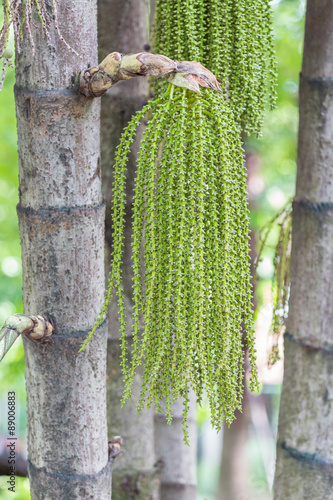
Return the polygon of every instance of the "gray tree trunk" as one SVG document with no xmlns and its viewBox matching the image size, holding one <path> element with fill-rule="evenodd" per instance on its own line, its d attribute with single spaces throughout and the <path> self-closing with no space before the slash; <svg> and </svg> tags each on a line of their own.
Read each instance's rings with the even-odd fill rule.
<svg viewBox="0 0 333 500">
<path fill-rule="evenodd" d="M 145 500 L 159 497 L 163 500 L 174 499 L 195 499 L 196 442 L 195 403 L 192 404 L 189 424 L 190 428 L 191 448 L 186 447 L 183 442 L 180 405 L 175 404 L 175 418 L 171 426 L 167 426 L 164 415 L 156 417 L 154 434 L 154 412 L 149 409 L 136 415 L 136 407 L 141 387 L 141 378 L 139 373 L 134 383 L 132 400 L 121 409 L 119 402 L 122 395 L 123 387 L 120 367 L 119 330 L 116 299 L 114 297 L 109 310 L 108 367 L 108 415 L 109 437 L 120 434 L 124 439 L 124 454 L 118 457 L 113 468 L 113 500 L 119 500 L 131 498 Z M 141 108 L 147 97 L 147 78 L 135 78 L 128 81 L 121 82 L 111 89 L 102 99 L 101 138 L 103 189 L 107 204 L 106 229 L 107 258 L 109 258 L 112 241 L 112 231 L 109 207 L 112 195 L 112 166 L 122 130 L 136 111 Z M 148 0 L 99 0 L 99 60 L 103 59 L 109 52 L 135 53 L 144 49 L 149 40 L 148 27 L 153 13 L 154 1 L 150 2 L 151 12 L 148 11 Z M 129 336 L 132 320 L 131 286 L 132 282 L 131 241 L 131 196 L 135 175 L 135 154 L 139 148 L 143 125 L 133 146 L 128 166 L 128 192 L 126 214 L 124 284 L 128 329 Z M 155 464 L 159 465 L 160 475 L 158 470 Z"/>
<path fill-rule="evenodd" d="M 237 410 L 236 419 L 229 428 L 225 423 L 223 427 L 223 443 L 218 490 L 216 500 L 238 500 L 247 497 L 249 489 L 249 465 L 246 453 L 246 446 L 248 438 L 249 422 L 250 418 L 249 395 L 245 390 L 242 406 L 242 413 Z"/>
<path fill-rule="evenodd" d="M 112 500 L 141 500 L 156 499 L 158 494 L 158 481 L 154 450 L 154 413 L 152 409 L 136 413 L 136 406 L 139 399 L 142 380 L 139 373 L 134 382 L 132 400 L 121 409 L 123 385 L 120 363 L 119 326 L 117 310 L 117 298 L 113 297 L 109 310 L 107 381 L 108 422 L 109 436 L 122 435 L 124 453 L 117 457 L 113 470 Z M 116 148 L 119 142 L 122 131 L 136 111 L 141 109 L 147 97 L 147 79 L 138 77 L 131 80 L 121 82 L 111 89 L 102 99 L 101 130 L 101 147 L 103 190 L 107 205 L 106 220 L 106 268 L 110 267 L 110 254 L 112 246 L 112 232 L 111 209 L 113 169 Z M 148 40 L 147 18 L 148 14 L 148 0 L 98 0 L 99 61 L 111 52 L 116 51 L 127 54 L 142 51 Z M 139 149 L 143 126 L 136 138 L 128 164 L 128 186 L 124 254 L 124 288 L 126 304 L 126 316 L 129 337 L 132 324 L 132 309 L 131 294 L 132 284 L 131 239 L 131 210 L 133 186 L 135 175 L 135 152 Z"/>
<path fill-rule="evenodd" d="M 25 314 L 43 314 L 54 319 L 56 330 L 52 344 L 44 348 L 28 340 L 24 340 L 27 385 L 29 474 L 31 482 L 31 499 L 36 500 L 110 499 L 111 465 L 108 461 L 105 372 L 106 358 L 106 324 L 102 325 L 85 352 L 78 354 L 79 347 L 93 325 L 102 305 L 104 290 L 104 207 L 101 196 L 99 144 L 99 100 L 87 99 L 70 90 L 74 73 L 89 64 L 97 64 L 96 3 L 91 0 L 63 0 L 58 7 L 59 25 L 67 42 L 86 58 L 83 62 L 63 44 L 52 25 L 50 29 L 50 40 L 45 39 L 37 16 L 32 30 L 37 52 L 33 55 L 26 36 L 23 43 L 23 49 L 16 59 L 16 101 L 19 157 L 20 199 L 18 210 L 23 262 L 23 299 Z"/>
<path fill-rule="evenodd" d="M 332 411 L 333 391 L 333 263 L 332 259 L 333 237 L 333 22 L 333 0 L 308 0 L 306 19 L 303 63 L 300 84 L 300 113 L 297 184 L 293 213 L 293 244 L 292 249 L 290 310 L 285 337 L 285 370 L 280 414 L 274 496 L 276 500 L 333 499 L 333 415 Z"/>
<path fill-rule="evenodd" d="M 183 408 L 181 399 L 172 405 L 173 415 L 173 419 L 171 425 L 167 425 L 166 414 L 155 414 L 155 445 L 156 457 L 161 469 L 161 479 L 160 492 L 161 500 L 194 500 L 196 496 L 197 485 L 196 476 L 197 430 L 195 411 L 196 405 L 196 399 L 192 390 L 190 393 L 190 405 L 188 425 L 189 442 L 190 446 L 185 445 L 183 440 L 182 419 Z"/>
</svg>

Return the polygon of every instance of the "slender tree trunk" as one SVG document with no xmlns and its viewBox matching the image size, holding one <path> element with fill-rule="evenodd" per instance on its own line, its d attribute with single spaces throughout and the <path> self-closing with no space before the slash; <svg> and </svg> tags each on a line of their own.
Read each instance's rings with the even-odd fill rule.
<svg viewBox="0 0 333 500">
<path fill-rule="evenodd" d="M 117 310 L 117 300 L 114 296 L 109 310 L 107 401 L 108 405 L 108 425 L 110 438 L 116 435 L 122 435 L 124 453 L 117 458 L 113 471 L 112 499 L 117 500 L 141 500 L 156 499 L 158 492 L 158 481 L 154 450 L 154 414 L 153 409 L 136 413 L 136 407 L 140 393 L 142 379 L 139 373 L 134 382 L 132 400 L 122 408 L 120 404 L 123 392 L 123 383 L 120 363 L 119 326 Z M 122 131 L 134 113 L 142 107 L 147 97 L 147 78 L 135 78 L 120 83 L 114 87 L 102 98 L 101 137 L 103 190 L 107 205 L 106 226 L 106 249 L 107 269 L 110 265 L 110 255 L 112 244 L 111 202 L 112 194 L 113 168 L 115 153 Z M 98 0 L 99 42 L 99 61 L 109 53 L 115 51 L 128 54 L 142 51 L 148 40 L 147 18 L 148 14 L 148 0 Z M 143 127 L 142 125 L 134 143 L 128 164 L 128 187 L 124 254 L 124 289 L 126 300 L 126 316 L 129 337 L 132 324 L 132 302 L 131 221 L 133 184 L 135 176 L 135 154 L 139 148 Z"/>
<path fill-rule="evenodd" d="M 189 442 L 190 446 L 185 445 L 183 440 L 182 419 L 183 408 L 181 399 L 172 405 L 173 415 L 172 425 L 168 425 L 164 414 L 155 414 L 155 443 L 156 457 L 161 469 L 161 483 L 160 490 L 161 500 L 194 500 L 196 497 L 196 462 L 197 440 L 197 429 L 195 412 L 196 404 L 196 400 L 193 391 L 190 392 L 190 407 L 188 423 Z"/>
<path fill-rule="evenodd" d="M 52 24 L 48 41 L 43 34 L 37 14 L 34 15 L 36 26 L 32 28 L 36 49 L 34 56 L 26 36 L 21 54 L 16 55 L 16 102 L 19 152 L 20 200 L 18 210 L 23 262 L 23 293 L 24 309 L 27 314 L 43 314 L 54 319 L 56 330 L 52 344 L 44 348 L 28 340 L 24 340 L 27 385 L 29 474 L 31 482 L 31 496 L 33 500 L 110 499 L 111 465 L 108 460 L 105 375 L 106 353 L 106 324 L 101 327 L 85 352 L 78 354 L 79 347 L 92 326 L 102 306 L 104 287 L 104 208 L 101 195 L 99 145 L 99 101 L 78 96 L 71 88 L 73 75 L 84 65 L 97 63 L 96 3 L 91 0 L 63 0 L 58 7 L 59 25 L 66 41 L 85 57 L 84 63 L 62 43 Z M 49 6 L 49 15 L 53 20 L 53 12 Z"/>
<path fill-rule="evenodd" d="M 223 427 L 223 443 L 218 492 L 215 500 L 238 500 L 244 498 L 248 495 L 249 487 L 249 465 L 246 450 L 246 445 L 248 438 L 249 423 L 250 417 L 249 398 L 250 396 L 246 389 L 244 396 L 242 407 L 242 414 L 238 410 L 236 419 L 231 425 L 229 429 L 226 423 Z"/>
<path fill-rule="evenodd" d="M 333 263 L 332 259 L 333 237 L 333 64 L 333 2 L 329 0 L 308 0 L 306 19 L 303 64 L 300 85 L 300 113 L 297 186 L 293 212 L 293 244 L 292 249 L 290 310 L 285 338 L 285 371 L 280 414 L 275 483 L 275 499 L 291 500 L 306 499 L 333 499 L 333 420 L 332 416 L 333 384 Z"/>
<path fill-rule="evenodd" d="M 141 387 L 141 378 L 138 374 L 134 384 L 132 401 L 121 409 L 119 404 L 122 394 L 123 386 L 120 368 L 119 329 L 116 299 L 111 304 L 109 315 L 108 364 L 108 414 L 109 436 L 120 434 L 124 439 L 125 453 L 117 459 L 113 472 L 113 498 L 117 500 L 130 498 L 141 499 L 156 498 L 160 496 L 161 500 L 171 498 L 179 500 L 195 498 L 196 440 L 195 403 L 192 404 L 190 419 L 191 448 L 184 446 L 181 425 L 181 405 L 175 404 L 175 418 L 171 426 L 167 426 L 164 416 L 157 416 L 155 424 L 155 450 L 154 446 L 154 412 L 150 410 L 136 414 L 136 407 Z M 148 25 L 153 12 L 154 2 L 150 2 L 150 13 L 147 0 L 134 1 L 99 0 L 99 33 L 100 61 L 110 52 L 134 53 L 144 49 L 149 40 Z M 135 78 L 115 86 L 102 100 L 102 159 L 103 187 L 108 207 L 112 196 L 112 166 L 114 162 L 115 152 L 122 131 L 136 110 L 141 109 L 147 97 L 147 80 L 143 78 Z M 138 151 L 143 130 L 142 126 L 133 145 L 128 167 L 128 187 L 125 244 L 124 289 L 126 298 L 128 331 L 129 336 L 132 322 L 131 288 L 132 284 L 131 239 L 131 196 L 135 174 L 135 153 Z M 110 254 L 112 232 L 109 208 L 107 208 L 106 227 L 107 259 Z M 154 464 L 160 466 L 161 489 L 158 488 L 157 468 Z"/>
</svg>

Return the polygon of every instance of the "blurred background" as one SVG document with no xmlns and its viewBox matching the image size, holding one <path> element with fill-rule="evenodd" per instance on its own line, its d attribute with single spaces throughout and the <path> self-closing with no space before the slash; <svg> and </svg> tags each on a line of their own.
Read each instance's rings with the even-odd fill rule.
<svg viewBox="0 0 333 500">
<path fill-rule="evenodd" d="M 227 431 L 218 434 L 210 428 L 208 408 L 204 405 L 196 410 L 199 431 L 198 452 L 198 500 L 270 500 L 274 473 L 275 451 L 280 394 L 283 375 L 283 359 L 269 370 L 267 363 L 270 342 L 269 331 L 272 314 L 271 294 L 272 260 L 277 233 L 273 232 L 258 268 L 258 278 L 255 283 L 255 299 L 257 310 L 256 330 L 259 373 L 261 384 L 261 393 L 257 396 L 246 395 L 243 412 Z M 253 255 L 260 245 L 260 230 L 286 203 L 294 195 L 296 172 L 296 146 L 298 119 L 298 82 L 301 62 L 305 8 L 305 0 L 273 0 L 274 26 L 278 64 L 278 94 L 277 109 L 267 113 L 262 137 L 246 139 L 245 145 L 248 170 L 248 186 L 253 236 Z M 18 202 L 18 167 L 16 126 L 13 87 L 15 79 L 14 70 L 9 68 L 0 97 L 0 326 L 10 314 L 23 312 L 20 248 L 16 206 Z M 22 342 L 19 338 L 1 363 L 0 368 L 0 458 L 5 444 L 6 433 L 7 391 L 15 391 L 17 400 L 17 434 L 20 439 L 20 449 L 25 457 L 26 425 L 26 399 Z M 28 479 L 17 477 L 15 495 L 7 491 L 6 476 L 0 476 L 0 500 L 17 499 L 30 500 Z"/>
</svg>

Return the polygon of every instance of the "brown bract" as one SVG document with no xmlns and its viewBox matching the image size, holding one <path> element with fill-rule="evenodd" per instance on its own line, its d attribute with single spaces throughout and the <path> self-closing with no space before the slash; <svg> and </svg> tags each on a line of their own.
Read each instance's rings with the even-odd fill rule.
<svg viewBox="0 0 333 500">
<path fill-rule="evenodd" d="M 122 448 L 122 437 L 120 436 L 114 436 L 108 443 L 109 459 L 113 459 L 124 451 Z"/>
<path fill-rule="evenodd" d="M 25 335 L 31 339 L 40 343 L 46 343 L 50 342 L 52 333 L 54 332 L 54 326 L 52 321 L 43 316 L 30 316 L 23 314 L 15 314 L 6 319 L 4 327 L 19 334 Z"/>
<path fill-rule="evenodd" d="M 38 342 L 43 344 L 51 342 L 51 336 L 54 331 L 54 329 L 52 321 L 43 316 L 31 316 L 32 322 L 33 320 L 34 325 L 31 331 L 26 333 L 26 334 L 30 339 Z"/>
<path fill-rule="evenodd" d="M 221 93 L 221 89 L 218 83 L 217 79 L 214 74 L 198 62 L 192 61 L 191 62 L 185 61 L 177 62 L 177 68 L 176 73 L 182 73 L 187 80 L 197 87 L 197 90 L 199 90 L 199 84 L 203 87 L 210 88 Z"/>
<path fill-rule="evenodd" d="M 210 88 L 216 91 L 221 91 L 220 87 L 216 78 L 211 72 L 199 63 L 193 61 L 189 62 L 185 61 L 178 62 L 174 61 L 163 55 L 153 54 L 145 52 L 134 54 L 125 55 L 118 52 L 112 52 L 99 64 L 98 68 L 89 68 L 80 72 L 78 79 L 79 94 L 80 93 L 88 97 L 99 97 L 104 94 L 107 90 L 120 80 L 127 80 L 139 76 L 168 77 L 169 82 L 177 86 L 187 88 L 201 95 L 200 93 L 199 86 Z"/>
</svg>

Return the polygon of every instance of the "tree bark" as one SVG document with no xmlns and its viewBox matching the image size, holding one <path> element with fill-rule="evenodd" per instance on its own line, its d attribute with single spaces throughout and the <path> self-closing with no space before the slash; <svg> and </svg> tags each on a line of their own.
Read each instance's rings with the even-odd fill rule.
<svg viewBox="0 0 333 500">
<path fill-rule="evenodd" d="M 250 414 L 249 401 L 250 395 L 245 390 L 242 406 L 242 413 L 237 411 L 235 420 L 229 428 L 224 422 L 223 431 L 223 442 L 218 491 L 217 493 L 216 500 L 238 500 L 247 496 L 249 489 L 249 465 L 246 453 L 246 444 L 248 439 Z"/>
<path fill-rule="evenodd" d="M 139 500 L 156 499 L 158 495 L 158 481 L 154 450 L 154 409 L 144 410 L 137 414 L 136 409 L 139 398 L 142 380 L 139 372 L 134 382 L 132 400 L 121 409 L 121 402 L 123 391 L 123 383 L 120 363 L 119 326 L 117 310 L 117 300 L 114 296 L 109 307 L 108 352 L 107 371 L 108 375 L 107 390 L 109 436 L 122 435 L 124 453 L 117 458 L 113 471 L 112 500 Z M 111 209 L 113 170 L 116 149 L 122 132 L 135 112 L 141 109 L 147 97 L 147 79 L 139 77 L 117 83 L 102 99 L 101 128 L 101 147 L 103 190 L 107 208 L 106 217 L 106 269 L 110 268 L 110 255 L 112 247 L 112 232 Z M 148 41 L 147 19 L 148 13 L 148 2 L 144 0 L 98 0 L 99 61 L 103 60 L 106 55 L 114 51 L 128 54 L 144 50 L 144 46 Z M 141 126 L 134 143 L 128 164 L 127 206 L 126 211 L 124 255 L 124 289 L 126 304 L 127 331 L 130 344 L 130 334 L 132 323 L 131 213 L 132 197 L 135 174 L 135 152 L 139 150 L 143 127 Z"/>
<path fill-rule="evenodd" d="M 104 287 L 104 206 L 102 202 L 100 178 L 99 131 L 99 103 L 97 99 L 86 99 L 71 90 L 74 73 L 83 67 L 97 62 L 96 3 L 90 0 L 64 0 L 59 5 L 58 20 L 62 34 L 68 43 L 85 57 L 84 63 L 62 42 L 52 23 L 50 30 L 50 41 L 45 38 L 36 13 L 34 17 L 36 25 L 32 28 L 36 49 L 34 55 L 25 35 L 21 54 L 16 57 L 16 87 L 15 91 L 18 133 L 20 196 L 18 209 L 23 265 L 23 295 L 24 309 L 27 314 L 42 314 L 54 320 L 56 331 L 51 345 L 43 347 L 24 338 L 26 370 L 28 414 L 28 467 L 31 484 L 31 498 L 44 500 L 109 499 L 111 486 L 111 464 L 108 460 L 105 375 L 106 355 L 106 324 L 102 325 L 85 352 L 78 354 L 79 347 L 94 323 L 103 303 Z M 48 6 L 51 20 L 54 14 Z"/>
<path fill-rule="evenodd" d="M 274 498 L 278 500 L 319 499 L 333 499 L 333 428 L 332 424 L 333 350 L 333 263 L 332 259 L 333 237 L 333 74 L 333 2 L 329 0 L 308 0 L 306 18 L 304 50 L 302 72 L 300 80 L 300 114 L 296 195 L 293 207 L 293 235 L 292 248 L 290 310 L 285 337 L 285 370 L 280 413 Z"/>
<path fill-rule="evenodd" d="M 156 458 L 161 470 L 160 478 L 161 478 L 160 492 L 161 500 L 194 500 L 196 496 L 197 485 L 196 476 L 197 436 L 197 429 L 195 412 L 196 404 L 196 399 L 192 390 L 190 393 L 190 406 L 188 422 L 189 446 L 186 445 L 183 440 L 182 419 L 183 408 L 181 399 L 172 404 L 173 418 L 172 423 L 168 425 L 166 419 L 166 414 L 155 414 L 155 446 Z"/>
</svg>

